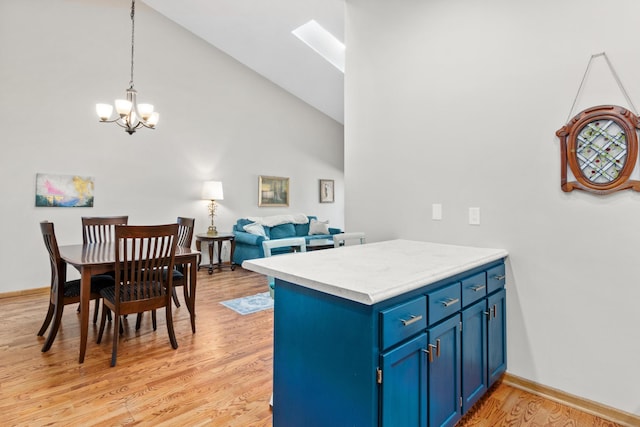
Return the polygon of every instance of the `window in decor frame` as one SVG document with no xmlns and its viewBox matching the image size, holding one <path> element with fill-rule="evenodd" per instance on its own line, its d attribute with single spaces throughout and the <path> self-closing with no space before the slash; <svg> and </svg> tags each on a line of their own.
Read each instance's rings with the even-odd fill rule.
<svg viewBox="0 0 640 427">
<path fill-rule="evenodd" d="M 319 199 L 320 203 L 333 203 L 335 199 L 334 196 L 334 180 L 324 179 L 320 179 L 319 194 Z"/>
<path fill-rule="evenodd" d="M 604 105 L 585 109 L 555 133 L 560 138 L 561 160 L 561 189 L 566 192 L 577 189 L 599 194 L 606 194 L 627 189 L 640 191 L 640 181 L 629 179 L 634 170 L 638 154 L 638 139 L 636 131 L 638 127 L 638 117 L 627 109 L 619 106 L 611 105 Z M 568 166 L 575 181 L 568 181 Z"/>
<path fill-rule="evenodd" d="M 259 194 L 258 207 L 289 207 L 289 177 L 259 176 Z"/>
</svg>

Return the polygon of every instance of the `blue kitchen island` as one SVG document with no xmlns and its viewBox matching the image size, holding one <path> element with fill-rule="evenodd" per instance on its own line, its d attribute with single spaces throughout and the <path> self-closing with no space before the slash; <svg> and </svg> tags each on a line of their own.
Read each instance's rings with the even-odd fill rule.
<svg viewBox="0 0 640 427">
<path fill-rule="evenodd" d="M 242 268 L 275 277 L 273 423 L 274 427 L 381 426 L 453 426 L 506 370 L 506 335 L 505 250 L 459 246 L 404 240 L 383 242 L 245 261 Z"/>
</svg>

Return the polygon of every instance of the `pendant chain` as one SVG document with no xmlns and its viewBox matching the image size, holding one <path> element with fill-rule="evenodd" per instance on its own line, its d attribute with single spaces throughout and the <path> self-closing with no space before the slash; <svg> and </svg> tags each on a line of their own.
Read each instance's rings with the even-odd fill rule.
<svg viewBox="0 0 640 427">
<path fill-rule="evenodd" d="M 131 71 L 130 84 L 130 88 L 133 88 L 134 82 L 133 84 L 134 64 L 134 38 L 135 22 L 134 18 L 135 14 L 135 0 L 132 0 L 131 12 L 130 16 L 131 16 L 132 23 L 131 44 Z"/>
</svg>

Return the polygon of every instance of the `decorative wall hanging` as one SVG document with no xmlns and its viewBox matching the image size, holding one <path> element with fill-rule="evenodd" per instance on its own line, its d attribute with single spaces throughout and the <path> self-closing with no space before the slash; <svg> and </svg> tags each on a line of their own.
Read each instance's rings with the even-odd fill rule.
<svg viewBox="0 0 640 427">
<path fill-rule="evenodd" d="M 602 105 L 585 109 L 570 120 L 555 133 L 560 139 L 561 163 L 561 189 L 566 192 L 577 189 L 599 194 L 606 194 L 627 189 L 640 191 L 640 181 L 631 180 L 630 177 L 635 167 L 638 154 L 638 116 L 626 108 L 613 105 Z M 605 53 L 592 55 L 569 114 L 570 118 L 593 59 L 599 57 L 604 57 L 618 85 L 631 107 L 635 108 Z M 575 180 L 569 180 L 567 165 Z"/>
<path fill-rule="evenodd" d="M 319 199 L 320 203 L 334 203 L 334 180 L 324 179 L 320 179 L 319 195 Z"/>
<path fill-rule="evenodd" d="M 289 207 L 289 178 L 284 177 L 264 176 L 259 176 L 259 195 L 258 206 L 263 207 Z"/>
<path fill-rule="evenodd" d="M 93 207 L 94 197 L 94 179 L 91 177 L 84 177 L 73 175 L 36 174 L 36 186 L 35 207 Z"/>
</svg>

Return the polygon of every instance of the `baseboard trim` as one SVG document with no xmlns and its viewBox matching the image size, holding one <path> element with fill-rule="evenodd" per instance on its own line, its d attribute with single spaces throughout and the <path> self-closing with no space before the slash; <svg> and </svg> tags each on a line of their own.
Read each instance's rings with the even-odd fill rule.
<svg viewBox="0 0 640 427">
<path fill-rule="evenodd" d="M 50 287 L 44 287 L 40 288 L 37 288 L 22 290 L 3 293 L 0 293 L 0 299 L 10 298 L 15 297 L 33 295 L 48 294 L 50 291 Z"/>
<path fill-rule="evenodd" d="M 516 376 L 506 372 L 502 379 L 503 383 L 546 398 L 568 406 L 628 427 L 640 426 L 640 416 L 625 412 L 609 406 L 583 398 Z"/>
</svg>

